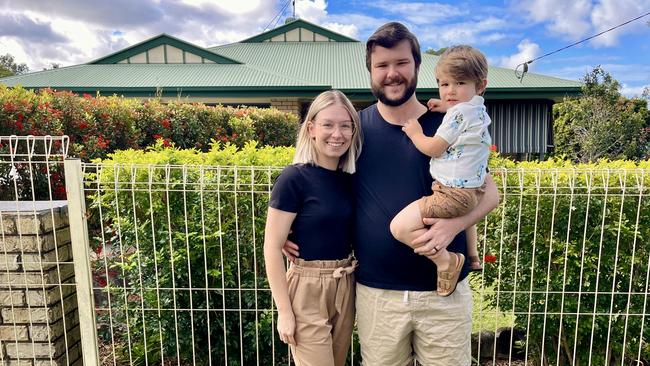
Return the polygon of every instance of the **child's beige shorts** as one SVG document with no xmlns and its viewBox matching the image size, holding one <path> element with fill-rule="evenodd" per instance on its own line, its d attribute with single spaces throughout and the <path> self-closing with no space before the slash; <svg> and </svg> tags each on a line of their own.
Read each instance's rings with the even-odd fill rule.
<svg viewBox="0 0 650 366">
<path fill-rule="evenodd" d="M 463 216 L 474 209 L 483 195 L 485 186 L 477 188 L 454 188 L 443 185 L 435 181 L 432 185 L 432 195 L 422 197 L 418 202 L 422 218 L 450 218 Z"/>
</svg>

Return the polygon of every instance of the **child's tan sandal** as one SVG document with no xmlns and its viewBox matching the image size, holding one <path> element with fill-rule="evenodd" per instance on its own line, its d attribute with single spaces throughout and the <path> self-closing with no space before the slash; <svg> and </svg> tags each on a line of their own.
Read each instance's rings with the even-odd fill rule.
<svg viewBox="0 0 650 366">
<path fill-rule="evenodd" d="M 480 260 L 478 256 L 468 256 L 468 258 L 470 262 L 469 267 L 470 271 L 482 271 L 483 269 L 483 267 Z"/>
<path fill-rule="evenodd" d="M 455 259 L 455 263 L 452 263 L 448 271 L 437 271 L 437 293 L 439 296 L 446 297 L 450 295 L 455 291 L 458 281 L 461 272 L 465 261 L 465 258 L 463 254 L 450 252 L 451 257 Z"/>
</svg>

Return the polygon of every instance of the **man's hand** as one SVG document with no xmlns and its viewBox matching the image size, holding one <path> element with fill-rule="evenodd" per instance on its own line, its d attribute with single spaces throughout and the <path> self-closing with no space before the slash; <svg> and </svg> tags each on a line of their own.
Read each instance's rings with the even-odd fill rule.
<svg viewBox="0 0 650 366">
<path fill-rule="evenodd" d="M 446 248 L 451 243 L 455 236 L 465 229 L 462 221 L 457 218 L 444 219 L 438 218 L 424 218 L 423 222 L 426 226 L 431 225 L 427 232 L 426 232 L 412 242 L 414 246 L 421 245 L 414 250 L 418 254 L 433 258 L 437 257 L 439 251 Z"/>
<path fill-rule="evenodd" d="M 296 326 L 295 323 L 295 318 L 293 312 L 290 310 L 286 311 L 279 311 L 278 316 L 278 323 L 277 327 L 280 338 L 282 342 L 293 345 L 297 345 L 294 336 Z"/>
<path fill-rule="evenodd" d="M 406 133 L 409 138 L 413 138 L 415 136 L 423 134 L 423 131 L 421 126 L 417 119 L 411 119 L 407 120 L 402 128 L 402 130 Z"/>
<path fill-rule="evenodd" d="M 435 99 L 431 98 L 427 103 L 427 107 L 428 107 L 430 111 L 435 112 L 446 113 L 447 109 L 447 108 L 446 104 L 442 102 L 443 101 L 439 99 Z"/>
<path fill-rule="evenodd" d="M 299 246 L 291 241 L 287 240 L 282 248 L 282 252 L 287 258 L 290 262 L 295 263 L 296 258 L 298 258 L 299 254 Z"/>
</svg>

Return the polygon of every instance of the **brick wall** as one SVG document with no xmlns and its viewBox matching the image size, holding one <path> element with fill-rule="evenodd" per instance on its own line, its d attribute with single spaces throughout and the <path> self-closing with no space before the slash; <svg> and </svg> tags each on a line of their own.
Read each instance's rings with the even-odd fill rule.
<svg viewBox="0 0 650 366">
<path fill-rule="evenodd" d="M 82 365 L 80 335 L 74 280 L 74 271 L 66 206 L 64 201 L 47 202 L 0 202 L 0 365 L 40 366 L 45 365 Z"/>
<path fill-rule="evenodd" d="M 299 100 L 294 98 L 278 98 L 276 99 L 271 99 L 271 106 L 281 111 L 286 112 L 293 113 L 300 116 L 300 112 L 301 104 Z"/>
</svg>

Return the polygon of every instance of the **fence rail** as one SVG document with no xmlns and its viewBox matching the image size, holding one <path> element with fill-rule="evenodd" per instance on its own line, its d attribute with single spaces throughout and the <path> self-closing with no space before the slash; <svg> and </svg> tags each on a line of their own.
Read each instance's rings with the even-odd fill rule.
<svg viewBox="0 0 650 366">
<path fill-rule="evenodd" d="M 37 355 L 32 330 L 38 323 L 28 319 L 3 328 L 18 340 L 0 342 L 0 360 L 11 359 L 14 350 L 24 346 L 33 350 L 21 359 L 35 364 L 43 360 L 57 362 L 63 354 L 67 363 L 76 362 L 81 349 L 88 360 L 97 357 L 101 365 L 267 365 L 290 364 L 288 349 L 275 333 L 275 311 L 265 275 L 262 250 L 264 221 L 270 188 L 282 168 L 169 165 L 102 165 L 83 163 L 77 165 L 79 195 L 68 186 L 68 202 L 79 198 L 86 204 L 85 215 L 74 221 L 87 220 L 87 264 L 77 261 L 79 250 L 74 252 L 75 277 L 61 277 L 71 263 L 66 244 L 38 251 L 15 247 L 18 266 L 12 266 L 13 251 L 0 252 L 1 292 L 11 300 L 0 301 L 3 322 L 21 306 L 52 311 L 54 306 L 72 310 L 72 315 L 55 317 L 46 327 L 66 322 L 61 331 L 51 332 L 51 340 L 64 339 L 66 344 L 46 358 Z M 650 365 L 648 301 L 650 274 L 650 229 L 649 170 L 622 169 L 494 169 L 492 173 L 501 192 L 502 204 L 479 225 L 481 255 L 485 258 L 484 270 L 469 276 L 474 295 L 473 356 L 483 364 L 576 365 Z M 0 178 L 14 185 L 9 190 L 3 182 L 3 193 L 13 202 L 56 199 L 56 186 L 62 181 L 63 158 L 35 159 L 27 144 L 25 159 L 18 161 L 16 152 L 0 160 Z M 8 280 L 15 269 L 39 277 L 38 290 L 52 293 L 57 305 L 38 306 L 21 299 L 30 288 L 24 273 L 13 282 Z M 27 271 L 29 254 L 38 254 L 34 262 L 60 269 L 59 277 L 48 284 L 48 270 Z M 96 327 L 90 326 L 98 343 L 97 348 L 77 325 L 84 311 L 94 316 Z M 360 364 L 356 339 L 350 353 L 349 364 Z M 83 278 L 89 278 L 92 294 L 82 292 Z M 0 222 L 3 234 L 10 224 L 6 220 Z M 69 287 L 78 289 L 75 298 L 70 297 Z M 31 210 L 27 217 L 39 216 L 38 210 Z M 10 212 L 2 205 L 0 218 Z M 61 214 L 52 208 L 48 214 L 53 217 Z M 25 328 L 27 337 L 18 337 Z M 43 170 L 42 175 L 28 173 Z"/>
</svg>

